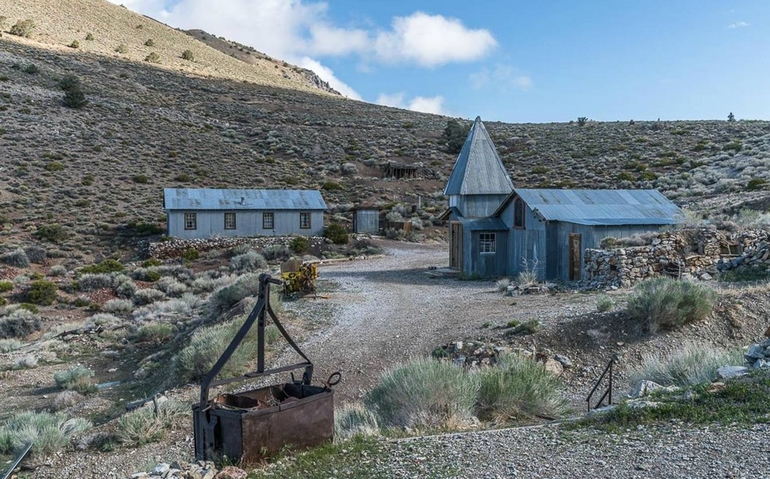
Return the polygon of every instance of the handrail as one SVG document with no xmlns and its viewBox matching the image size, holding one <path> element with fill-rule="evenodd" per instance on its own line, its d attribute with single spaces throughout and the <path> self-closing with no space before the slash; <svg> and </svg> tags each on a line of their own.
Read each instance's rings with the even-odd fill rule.
<svg viewBox="0 0 770 479">
<path fill-rule="evenodd" d="M 602 406 L 604 399 L 608 397 L 608 405 L 612 405 L 613 372 L 613 366 L 615 362 L 615 357 L 612 357 L 589 394 L 586 399 L 588 412 L 590 412 L 592 408 L 590 400 L 601 384 L 606 375 L 609 374 L 609 382 L 608 387 L 604 392 L 596 404 L 592 409 L 597 409 Z"/>
<path fill-rule="evenodd" d="M 25 449 L 22 451 L 11 465 L 6 471 L 2 477 L 2 479 L 8 479 L 11 475 L 15 469 L 29 452 L 33 445 L 32 441 L 26 445 Z"/>
</svg>

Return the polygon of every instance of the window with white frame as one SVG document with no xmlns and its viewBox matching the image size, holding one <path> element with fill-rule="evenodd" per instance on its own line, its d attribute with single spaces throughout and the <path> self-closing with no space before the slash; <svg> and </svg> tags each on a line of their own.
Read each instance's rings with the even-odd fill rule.
<svg viewBox="0 0 770 479">
<path fill-rule="evenodd" d="M 197 214 L 193 212 L 185 212 L 184 215 L 184 230 L 197 230 Z"/>
<path fill-rule="evenodd" d="M 307 212 L 301 212 L 300 215 L 300 228 L 303 229 L 310 229 L 311 227 L 311 213 Z"/>
<path fill-rule="evenodd" d="M 271 230 L 274 229 L 274 213 L 272 212 L 266 212 L 262 214 L 262 217 L 263 229 Z"/>
<path fill-rule="evenodd" d="M 228 230 L 232 230 L 236 229 L 236 213 L 234 212 L 228 212 L 224 213 L 224 229 Z"/>
<path fill-rule="evenodd" d="M 479 249 L 480 253 L 496 253 L 496 233 L 479 233 Z"/>
</svg>

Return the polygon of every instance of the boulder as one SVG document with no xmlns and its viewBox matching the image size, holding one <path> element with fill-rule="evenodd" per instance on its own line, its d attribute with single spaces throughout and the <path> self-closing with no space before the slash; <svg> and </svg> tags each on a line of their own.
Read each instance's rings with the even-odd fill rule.
<svg viewBox="0 0 770 479">
<path fill-rule="evenodd" d="M 718 377 L 722 379 L 728 379 L 742 376 L 748 374 L 748 367 L 742 366 L 725 366 L 718 368 L 717 373 Z"/>
<path fill-rule="evenodd" d="M 654 391 L 663 389 L 663 386 L 659 384 L 652 381 L 646 380 L 641 380 L 636 386 L 629 397 L 634 399 L 644 397 L 648 395 Z"/>
</svg>

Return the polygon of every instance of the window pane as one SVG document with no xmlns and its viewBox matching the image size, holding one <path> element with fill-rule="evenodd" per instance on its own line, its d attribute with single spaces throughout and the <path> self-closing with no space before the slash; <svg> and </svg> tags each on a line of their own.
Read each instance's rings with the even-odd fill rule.
<svg viewBox="0 0 770 479">
<path fill-rule="evenodd" d="M 302 212 L 304 213 L 300 213 L 300 228 L 303 229 L 307 229 L 311 228 L 311 217 L 310 213 L 306 213 Z"/>
<path fill-rule="evenodd" d="M 496 249 L 495 234 L 493 233 L 479 233 L 479 253 L 495 253 Z"/>
<path fill-rule="evenodd" d="M 224 228 L 227 229 L 236 229 L 236 213 L 225 213 L 224 216 Z"/>
<path fill-rule="evenodd" d="M 184 226 L 185 230 L 193 230 L 197 229 L 197 220 L 196 213 L 185 213 L 184 216 Z"/>
<path fill-rule="evenodd" d="M 263 229 L 273 229 L 274 227 L 274 213 L 270 212 L 268 213 L 263 213 Z"/>
</svg>

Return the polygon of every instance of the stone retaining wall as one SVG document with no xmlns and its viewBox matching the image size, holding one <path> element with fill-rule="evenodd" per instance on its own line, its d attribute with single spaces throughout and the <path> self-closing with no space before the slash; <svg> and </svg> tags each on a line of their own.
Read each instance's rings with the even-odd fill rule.
<svg viewBox="0 0 770 479">
<path fill-rule="evenodd" d="M 735 233 L 704 228 L 664 232 L 655 237 L 650 245 L 604 249 L 587 249 L 585 253 L 585 279 L 590 287 L 596 288 L 613 286 L 628 287 L 642 280 L 664 274 L 678 277 L 708 280 L 719 271 L 724 270 L 724 265 L 751 254 L 760 245 L 768 241 L 768 231 L 740 231 Z"/>
<path fill-rule="evenodd" d="M 272 246 L 289 246 L 290 242 L 297 236 L 277 236 L 273 237 L 219 237 L 207 239 L 175 239 L 165 242 L 149 243 L 149 257 L 160 259 L 179 257 L 185 251 L 191 248 L 196 250 L 202 252 L 214 249 L 228 249 L 241 244 L 248 244 L 257 250 Z M 326 243 L 328 239 L 318 236 L 307 237 L 311 249 L 317 247 Z"/>
</svg>

